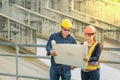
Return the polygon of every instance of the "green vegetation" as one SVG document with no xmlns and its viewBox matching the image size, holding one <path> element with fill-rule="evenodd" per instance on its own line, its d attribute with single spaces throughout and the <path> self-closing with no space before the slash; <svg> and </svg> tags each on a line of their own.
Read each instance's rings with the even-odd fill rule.
<svg viewBox="0 0 120 80">
<path fill-rule="evenodd" d="M 120 0 L 109 0 L 111 1 L 120 2 Z"/>
</svg>

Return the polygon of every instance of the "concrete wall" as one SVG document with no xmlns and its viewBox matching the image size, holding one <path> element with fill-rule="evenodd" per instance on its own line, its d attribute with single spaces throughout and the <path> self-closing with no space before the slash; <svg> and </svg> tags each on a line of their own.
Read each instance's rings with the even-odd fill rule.
<svg viewBox="0 0 120 80">
<path fill-rule="evenodd" d="M 111 23 L 113 23 L 117 25 L 119 25 L 120 23 L 119 24 L 120 19 L 120 15 L 119 17 L 120 11 L 120 3 L 113 3 L 102 0 L 75 0 L 74 3 L 74 9 L 78 10 L 79 11 L 83 12 L 90 15 L 100 19 L 102 19 Z"/>
<path fill-rule="evenodd" d="M 69 15 L 69 11 L 70 5 L 71 0 L 49 0 L 49 5 L 50 3 L 49 7 L 62 12 L 64 13 L 68 13 Z"/>
</svg>

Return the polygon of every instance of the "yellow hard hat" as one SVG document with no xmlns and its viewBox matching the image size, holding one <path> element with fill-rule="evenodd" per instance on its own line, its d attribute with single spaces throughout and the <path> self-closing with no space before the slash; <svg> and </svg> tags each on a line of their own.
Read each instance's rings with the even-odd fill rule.
<svg viewBox="0 0 120 80">
<path fill-rule="evenodd" d="M 64 19 L 61 23 L 61 27 L 66 28 L 73 28 L 73 26 L 70 20 L 66 19 Z"/>
</svg>

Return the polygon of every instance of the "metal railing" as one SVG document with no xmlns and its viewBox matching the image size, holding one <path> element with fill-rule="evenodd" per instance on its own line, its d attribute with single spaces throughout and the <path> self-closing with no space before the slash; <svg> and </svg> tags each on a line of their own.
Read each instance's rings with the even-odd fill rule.
<svg viewBox="0 0 120 80">
<path fill-rule="evenodd" d="M 116 26 L 116 25 L 109 23 L 99 19 L 97 19 L 97 18 L 93 17 L 84 13 L 75 10 L 77 10 L 71 9 L 72 15 L 74 15 L 81 19 L 87 22 L 90 23 L 90 21 L 94 21 L 95 23 L 93 23 L 94 24 L 104 29 L 104 35 L 110 38 L 110 39 L 117 40 L 118 42 L 120 42 L 120 36 L 119 36 L 119 33 L 120 33 L 120 26 Z M 92 22 L 91 22 L 92 23 Z M 112 37 L 111 37 L 112 36 Z"/>
<path fill-rule="evenodd" d="M 62 12 L 55 10 L 48 7 L 49 6 L 48 3 L 49 1 L 46 0 L 46 2 L 45 1 L 42 1 L 42 0 L 38 1 L 39 2 L 41 3 L 39 5 L 41 5 L 41 7 L 38 6 L 38 7 L 37 7 L 37 5 L 34 5 L 37 4 L 37 1 L 33 1 L 34 2 L 34 4 L 31 4 L 32 3 L 32 1 L 25 1 L 26 0 L 20 1 L 20 3 L 19 3 L 19 1 L 16 0 L 15 7 L 18 8 L 17 10 L 20 9 L 24 11 L 24 14 L 26 12 L 26 16 L 28 16 L 28 18 L 25 18 L 28 19 L 28 23 L 29 23 L 30 19 L 32 19 L 30 23 L 32 25 L 33 24 L 33 26 L 36 26 L 37 25 L 37 26 L 42 26 L 43 29 L 43 33 L 45 31 L 45 32 L 49 32 L 50 35 L 51 33 L 58 31 L 59 29 L 58 29 L 59 27 L 56 27 L 56 26 L 59 26 L 58 23 L 57 23 L 55 21 L 53 22 L 53 20 L 56 20 L 57 22 L 61 22 L 63 19 L 67 18 L 70 19 L 75 27 L 75 30 L 73 31 L 73 34 L 78 34 L 78 35 L 82 35 L 83 34 L 83 31 L 85 29 L 86 25 L 89 25 L 90 24 L 92 25 L 91 23 L 85 22 L 85 21 L 81 20 L 79 18 L 75 18 L 76 17 L 70 16 L 70 15 L 63 13 Z M 104 39 L 103 39 L 103 28 L 100 28 L 99 26 L 94 25 L 96 28 L 98 32 L 97 40 L 101 43 L 105 42 L 103 41 Z M 48 20 L 48 18 L 44 18 L 44 17 L 40 16 L 40 14 L 43 14 L 44 16 L 46 16 L 52 19 L 53 19 L 52 21 Z M 36 7 L 41 9 L 41 11 L 36 10 Z M 34 20 L 34 22 L 36 25 L 35 25 L 32 23 L 32 20 Z M 40 22 L 40 24 L 42 24 L 42 25 L 40 25 L 37 22 Z M 24 4 L 20 4 L 22 1 Z M 32 18 L 37 18 L 37 19 L 32 19 Z M 39 20 L 39 18 L 38 17 L 40 17 L 41 19 Z M 30 4 L 26 3 L 29 2 Z M 45 22 L 45 25 L 44 25 L 44 22 Z M 43 26 L 45 27 L 43 28 Z M 39 29 L 36 29 L 39 30 Z M 37 31 L 40 32 L 40 31 Z M 33 6 L 35 6 L 33 7 Z M 39 14 L 39 13 L 41 13 Z M 38 15 L 39 14 L 39 16 Z M 37 20 L 35 21 L 35 20 Z M 53 29 L 53 28 L 55 28 Z M 56 28 L 58 28 L 56 29 Z M 37 15 L 36 15 L 37 14 Z M 32 17 L 32 18 L 31 18 Z M 42 17 L 42 18 L 41 17 Z M 46 29 L 45 29 L 46 28 Z M 82 36 L 83 37 L 83 36 Z"/>
<path fill-rule="evenodd" d="M 32 55 L 28 54 L 27 55 L 25 54 L 21 54 L 20 55 L 19 50 L 21 46 L 28 47 L 45 47 L 45 45 L 41 45 L 31 44 L 22 44 L 8 43 L 0 43 L 0 46 L 15 46 L 16 52 L 16 54 L 10 54 L 4 53 L 0 53 L 0 56 L 4 56 L 15 57 L 16 59 L 16 73 L 15 74 L 5 73 L 0 73 L 0 75 L 14 77 L 16 77 L 16 80 L 19 80 L 19 78 L 26 78 L 33 79 L 46 80 L 50 80 L 48 78 L 44 78 L 38 77 L 27 75 L 20 75 L 19 72 L 19 64 L 18 66 L 19 59 L 17 58 L 21 57 L 25 57 L 28 58 L 26 57 L 37 58 L 46 59 L 50 59 L 50 57 L 46 56 L 42 56 L 38 55 L 40 56 L 36 55 Z M 120 64 L 120 62 L 118 59 L 117 61 L 111 60 L 100 60 L 101 63 L 109 63 L 116 64 Z M 107 50 L 111 50 L 120 51 L 120 48 L 104 48 Z"/>
<path fill-rule="evenodd" d="M 117 29 L 110 29 L 106 30 L 108 29 L 104 30 L 104 35 L 110 39 L 116 40 L 116 41 L 120 43 L 120 27 L 115 28 Z"/>
<path fill-rule="evenodd" d="M 23 13 L 23 16 L 27 17 L 23 19 L 25 19 L 24 22 L 26 24 L 34 27 L 35 28 L 36 28 L 38 34 L 47 34 L 48 35 L 55 32 L 59 31 L 60 29 L 58 21 L 55 20 L 46 16 L 40 14 L 36 12 L 34 12 L 30 10 L 16 4 L 14 6 L 14 10 L 17 11 L 19 11 L 22 15 Z"/>
<path fill-rule="evenodd" d="M 86 14 L 82 12 L 80 12 L 74 9 L 71 9 L 72 14 L 73 14 L 83 20 L 90 23 L 96 24 L 96 25 L 101 27 L 105 29 L 109 29 L 115 27 L 113 28 L 118 27 L 120 27 L 116 25 L 109 22 L 104 21 L 100 19 L 94 17 Z"/>
<path fill-rule="evenodd" d="M 32 79 L 45 80 L 50 80 L 48 78 L 44 78 L 32 76 L 26 75 L 20 75 L 19 72 L 19 64 L 18 66 L 19 62 L 18 64 L 19 60 L 18 58 L 20 57 L 24 57 L 28 58 L 26 57 L 37 58 L 46 59 L 50 59 L 50 57 L 46 56 L 30 55 L 26 54 L 28 55 L 22 54 L 21 53 L 20 55 L 19 50 L 21 46 L 28 47 L 45 47 L 45 45 L 41 45 L 29 44 L 22 44 L 8 43 L 0 43 L 0 46 L 14 46 L 16 50 L 16 54 L 0 53 L 0 56 L 7 56 L 12 57 L 16 57 L 16 73 L 14 74 L 6 73 L 2 73 L 1 71 L 0 75 L 8 76 L 12 77 L 16 77 L 16 80 L 19 80 L 19 78 L 27 78 Z"/>
<path fill-rule="evenodd" d="M 0 37 L 1 39 L 16 43 L 32 44 L 34 44 L 36 43 L 36 29 L 33 28 L 28 25 L 25 24 L 20 22 L 17 20 L 7 16 L 1 13 L 0 14 Z"/>
<path fill-rule="evenodd" d="M 75 29 L 74 34 L 77 34 L 81 36 L 82 38 L 83 36 L 81 35 L 84 35 L 83 32 L 87 25 L 91 25 L 95 26 L 95 27 L 97 31 L 97 36 L 96 37 L 97 41 L 99 41 L 101 43 L 105 42 L 104 41 L 104 36 L 103 38 L 104 33 L 104 29 L 100 27 L 90 23 L 86 22 L 85 21 L 75 17 L 69 15 L 56 10 L 49 8 L 45 8 L 47 13 L 49 12 L 49 17 L 54 17 L 55 20 L 60 21 L 66 18 L 70 19 L 72 21 L 74 28 L 75 26 L 74 31 Z M 50 14 L 51 14 L 51 15 L 50 16 Z M 52 14 L 53 14 L 53 15 L 52 16 Z M 56 17 L 55 18 L 55 16 L 56 16 Z"/>
<path fill-rule="evenodd" d="M 18 3 L 16 0 L 16 4 L 18 4 L 14 6 L 20 9 L 28 12 L 27 14 L 29 15 L 30 14 L 30 16 L 30 17 L 34 16 L 32 15 L 31 14 L 35 13 L 33 14 L 36 15 L 40 14 L 38 15 L 43 14 L 46 16 L 50 17 L 50 18 L 59 22 L 65 18 L 66 18 L 70 19 L 75 27 L 74 33 L 79 35 L 83 35 L 83 30 L 85 29 L 86 25 L 89 25 L 90 24 L 96 27 L 97 31 L 97 36 L 96 36 L 97 41 L 101 42 L 99 43 L 104 43 L 104 36 L 110 37 L 109 38 L 117 41 L 120 42 L 120 37 L 119 35 L 120 31 L 120 27 L 107 22 L 103 21 L 99 19 L 97 19 L 93 17 L 79 12 L 79 14 L 77 11 L 77 14 L 81 15 L 80 17 L 82 16 L 84 18 L 77 18 L 61 12 L 53 9 L 51 8 L 49 8 L 49 0 L 48 2 L 47 0 L 45 4 L 44 1 L 45 3 L 45 1 L 40 0 L 41 1 L 36 2 L 38 1 L 34 1 L 33 0 L 34 4 L 30 4 L 32 3 L 31 1 L 27 1 L 23 0 L 23 1 L 22 0 L 19 4 L 19 0 Z M 43 29 L 43 33 L 45 31 L 49 32 L 49 34 L 50 34 L 57 31 L 57 29 L 55 29 L 59 27 L 55 27 L 56 26 L 58 26 L 58 22 L 57 25 L 56 24 L 56 22 L 55 21 L 51 21 L 47 20 L 47 17 L 46 19 L 42 18 L 41 21 L 38 19 L 32 23 L 32 20 L 30 23 L 32 26 L 43 26 L 47 29 Z M 98 22 L 100 24 L 98 25 L 99 24 L 90 23 L 90 22 L 85 20 L 85 19 L 90 20 L 94 20 Z M 72 1 L 71 2 L 71 8 L 71 12 L 74 12 L 73 9 L 74 11 L 73 6 L 75 5 L 72 5 L 73 4 L 75 3 Z M 39 25 L 39 22 L 42 24 L 43 24 L 43 25 Z M 28 19 L 29 19 L 28 22 L 29 23 L 29 21 L 31 18 L 27 18 Z M 46 25 L 45 24 L 44 26 L 44 20 L 46 23 Z M 22 4 L 20 4 L 22 2 L 24 3 L 24 5 Z M 29 4 L 26 3 L 29 2 L 31 3 Z M 52 28 L 53 28 L 53 27 L 54 25 L 54 31 Z M 38 10 L 40 7 L 40 11 Z M 42 2 L 43 4 L 44 2 L 44 4 L 43 6 Z M 48 28 L 48 27 L 49 26 L 51 27 Z M 40 6 L 37 5 L 39 4 Z M 82 37 L 84 36 L 79 36 Z M 38 20 L 40 21 L 36 21 Z M 45 27 L 46 26 L 48 26 L 47 27 Z M 40 29 L 36 29 L 38 30 Z M 115 31 L 116 29 L 116 33 Z M 41 31 L 37 31 L 39 32 Z M 112 36 L 114 37 L 111 37 Z"/>
</svg>

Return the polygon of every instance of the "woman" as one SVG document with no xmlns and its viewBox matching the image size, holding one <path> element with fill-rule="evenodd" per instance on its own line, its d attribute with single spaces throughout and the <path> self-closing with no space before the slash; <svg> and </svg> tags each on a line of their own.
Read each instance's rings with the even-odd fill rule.
<svg viewBox="0 0 120 80">
<path fill-rule="evenodd" d="M 100 80 L 100 70 L 99 59 L 101 52 L 101 47 L 99 46 L 101 46 L 95 39 L 96 33 L 96 29 L 92 26 L 87 26 L 84 31 L 85 37 L 86 38 L 86 42 L 83 44 L 86 44 L 87 42 L 88 48 L 88 52 L 87 57 L 86 57 L 82 60 L 86 61 L 86 64 L 87 68 L 85 69 L 81 69 L 81 76 L 82 80 Z"/>
</svg>

